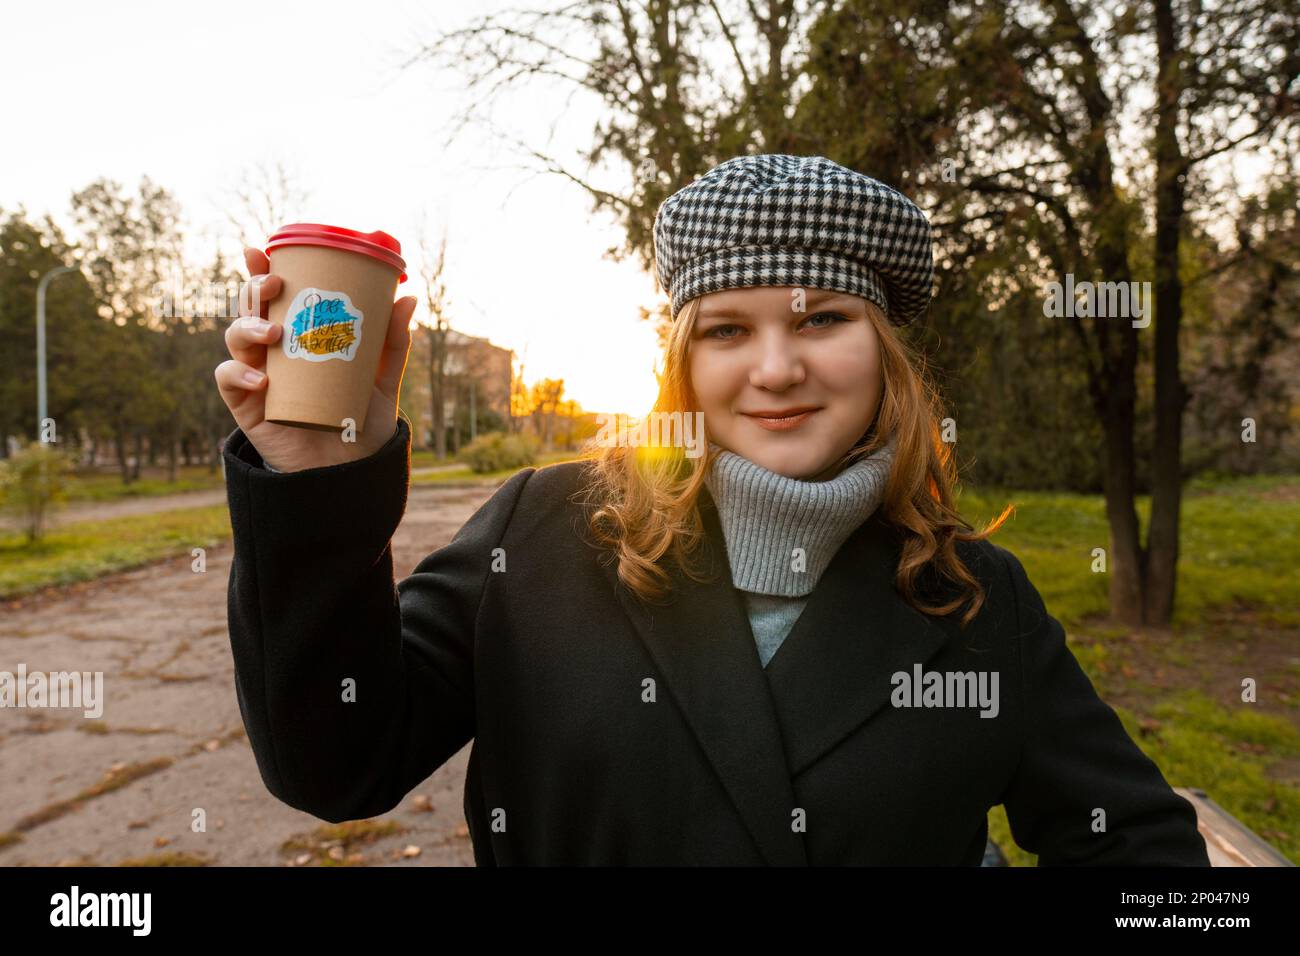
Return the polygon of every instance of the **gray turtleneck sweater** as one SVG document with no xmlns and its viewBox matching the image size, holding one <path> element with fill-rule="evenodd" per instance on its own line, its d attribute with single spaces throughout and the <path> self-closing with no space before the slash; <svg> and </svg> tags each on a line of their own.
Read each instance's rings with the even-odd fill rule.
<svg viewBox="0 0 1300 956">
<path fill-rule="evenodd" d="M 794 625 L 826 567 L 849 535 L 875 511 L 882 499 L 893 458 L 893 441 L 825 481 L 804 481 L 782 476 L 713 443 L 719 453 L 705 480 L 718 509 L 735 587 L 742 592 L 761 662 L 765 668 Z"/>
</svg>

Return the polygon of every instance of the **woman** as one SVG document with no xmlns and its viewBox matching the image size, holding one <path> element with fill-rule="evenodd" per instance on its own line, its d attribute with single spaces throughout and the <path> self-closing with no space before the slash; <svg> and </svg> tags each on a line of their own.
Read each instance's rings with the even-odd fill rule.
<svg viewBox="0 0 1300 956">
<path fill-rule="evenodd" d="M 939 406 L 894 330 L 925 311 L 933 282 L 929 222 L 902 194 L 823 158 L 768 155 L 733 158 L 668 198 L 655 218 L 656 275 L 671 296 L 674 324 L 654 422 L 681 425 L 703 416 L 707 455 L 690 429 L 667 432 L 654 447 L 599 446 L 580 461 L 523 470 L 505 482 L 452 539 L 395 587 L 389 542 L 403 514 L 409 471 L 410 424 L 395 413 L 414 300 L 397 302 L 367 421 L 389 423 L 348 448 L 332 436 L 265 423 L 263 379 L 243 383 L 280 332 L 235 324 L 217 381 L 239 425 L 224 450 L 235 546 L 229 606 L 238 700 L 265 785 L 283 802 L 333 822 L 382 814 L 473 738 L 464 805 L 478 864 L 980 864 L 989 808 L 1004 803 L 1016 841 L 1046 864 L 1209 865 L 1193 809 L 1171 789 L 1089 684 L 1017 558 L 962 522 L 952 505 L 953 464 L 936 428 Z M 250 272 L 266 274 L 265 256 L 249 250 Z M 278 294 L 279 279 L 264 278 L 262 300 Z"/>
</svg>

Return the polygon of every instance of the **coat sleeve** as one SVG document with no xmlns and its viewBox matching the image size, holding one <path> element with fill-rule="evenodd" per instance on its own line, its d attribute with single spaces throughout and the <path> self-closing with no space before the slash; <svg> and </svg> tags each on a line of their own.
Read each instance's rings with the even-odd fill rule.
<svg viewBox="0 0 1300 956">
<path fill-rule="evenodd" d="M 234 549 L 228 592 L 228 617 L 238 704 L 261 777 L 270 792 L 284 803 L 331 822 L 371 817 L 392 810 L 409 791 L 464 746 L 475 735 L 474 636 L 477 611 L 493 555 L 533 468 L 522 470 L 498 488 L 446 546 L 426 556 L 407 579 L 395 585 L 390 541 L 405 511 L 409 477 L 410 425 L 401 417 L 394 437 L 373 456 L 353 462 L 289 473 L 266 472 L 255 448 L 237 428 L 223 448 Z"/>
<path fill-rule="evenodd" d="M 1102 701 L 1066 644 L 1064 627 L 1050 615 L 1017 557 L 1000 547 L 1016 597 L 1019 652 L 1025 698 L 1023 709 L 1023 749 L 1019 765 L 1003 797 L 1011 832 L 1019 847 L 1038 855 L 1038 865 L 1210 866 L 1208 855 L 1193 806 L 1173 791 L 1157 767 L 1127 734 L 1114 710 Z M 1104 811 L 1104 831 L 1095 832 L 1097 810 Z"/>
</svg>

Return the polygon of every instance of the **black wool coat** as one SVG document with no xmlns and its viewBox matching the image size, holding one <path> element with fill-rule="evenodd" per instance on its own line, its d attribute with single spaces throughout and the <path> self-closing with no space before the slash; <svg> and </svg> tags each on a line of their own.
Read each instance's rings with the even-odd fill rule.
<svg viewBox="0 0 1300 956">
<path fill-rule="evenodd" d="M 278 800 L 330 822 L 382 815 L 472 739 L 463 804 L 478 864 L 790 865 L 871 864 L 979 865 L 986 843 L 988 810 L 1004 803 L 1016 842 L 1047 864 L 1210 865 L 1192 806 L 1174 792 L 1094 690 L 1015 556 L 988 541 L 962 545 L 961 555 L 986 588 L 986 605 L 968 628 L 911 610 L 892 585 L 901 539 L 876 515 L 859 527 L 837 552 L 789 635 L 765 669 L 760 661 L 740 593 L 733 587 L 717 511 L 706 490 L 700 501 L 715 578 L 702 584 L 674 569 L 675 598 L 664 607 L 642 605 L 616 580 L 611 555 L 591 545 L 580 501 L 581 462 L 524 469 L 502 484 L 447 545 L 426 556 L 407 579 L 395 582 L 389 542 L 404 513 L 409 477 L 410 425 L 400 418 L 396 434 L 377 454 L 359 461 L 289 474 L 271 474 L 239 428 L 223 450 L 234 541 L 228 612 L 239 706 L 262 779 Z M 914 673 L 998 672 L 998 715 L 981 718 L 979 706 L 904 707 L 893 675 Z"/>
</svg>

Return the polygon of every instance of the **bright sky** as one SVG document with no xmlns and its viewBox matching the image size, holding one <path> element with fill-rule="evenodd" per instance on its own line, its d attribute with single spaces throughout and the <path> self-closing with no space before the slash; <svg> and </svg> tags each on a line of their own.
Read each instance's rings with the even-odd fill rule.
<svg viewBox="0 0 1300 956">
<path fill-rule="evenodd" d="M 617 265 L 601 256 L 622 237 L 609 215 L 592 218 L 586 192 L 560 176 L 536 173 L 540 165 L 479 126 L 466 127 L 457 143 L 443 143 L 443 132 L 465 98 L 462 75 L 425 64 L 398 69 L 421 42 L 483 13 L 520 4 L 498 0 L 459 4 L 390 0 L 344 3 L 229 0 L 219 3 L 49 1 L 41 4 L 5 4 L 0 10 L 0 80 L 5 148 L 0 153 L 0 209 L 23 205 L 34 219 L 49 213 L 67 228 L 70 194 L 104 175 L 133 191 L 144 173 L 177 196 L 187 217 L 193 258 L 207 262 L 216 243 L 237 253 L 237 238 L 225 222 L 224 201 L 246 167 L 283 161 L 310 196 L 305 220 L 389 232 L 402 242 L 411 278 L 398 292 L 418 294 L 420 218 L 433 242 L 448 231 L 446 278 L 453 327 L 517 351 L 528 383 L 547 376 L 566 380 L 566 394 L 589 410 L 643 414 L 654 400 L 657 346 L 651 325 L 638 319 L 638 307 L 656 303 L 653 281 L 633 257 Z M 576 151 L 589 145 L 600 106 L 580 93 L 564 106 L 570 89 L 551 86 L 501 98 L 492 120 L 516 138 L 560 160 L 567 170 L 618 193 L 627 187 L 618 170 L 586 170 Z"/>
</svg>

